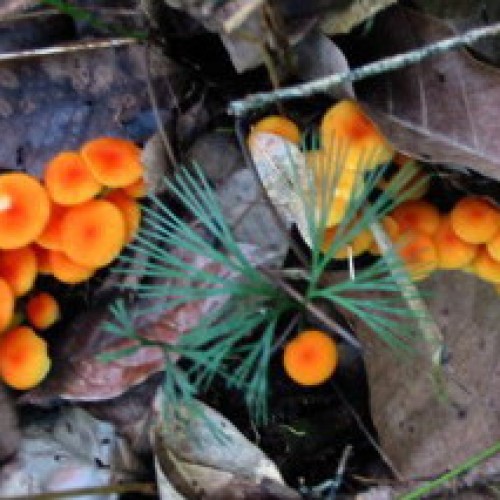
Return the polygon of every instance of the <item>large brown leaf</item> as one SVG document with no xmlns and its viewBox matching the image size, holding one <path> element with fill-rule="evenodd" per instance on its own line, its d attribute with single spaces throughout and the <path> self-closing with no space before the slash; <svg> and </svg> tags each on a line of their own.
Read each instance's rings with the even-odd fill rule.
<svg viewBox="0 0 500 500">
<path fill-rule="evenodd" d="M 426 60 L 421 63 L 362 82 L 356 89 L 361 100 L 366 103 L 369 112 L 396 148 L 422 160 L 466 166 L 492 178 L 500 179 L 500 122 L 497 117 L 500 106 L 500 71 L 477 61 L 464 50 L 445 53 Z M 402 7 L 394 7 L 383 13 L 376 22 L 365 51 L 373 50 L 369 58 L 375 59 L 414 49 L 453 35 L 453 31 L 442 21 Z"/>
</svg>

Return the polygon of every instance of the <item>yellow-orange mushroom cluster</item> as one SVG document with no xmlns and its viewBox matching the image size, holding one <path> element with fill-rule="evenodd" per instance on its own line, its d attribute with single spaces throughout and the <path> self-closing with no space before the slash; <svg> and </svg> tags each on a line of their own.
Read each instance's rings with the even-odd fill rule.
<svg viewBox="0 0 500 500">
<path fill-rule="evenodd" d="M 69 284 L 75 284 L 87 280 L 99 269 L 111 263 L 134 237 L 139 227 L 141 214 L 137 199 L 146 194 L 139 148 L 131 141 L 118 138 L 103 137 L 86 142 L 79 151 L 64 151 L 59 153 L 46 164 L 42 181 L 24 173 L 7 173 L 0 176 L 0 378 L 16 389 L 26 389 L 34 386 L 44 378 L 50 367 L 46 341 L 34 331 L 49 329 L 59 318 L 61 313 L 57 300 L 49 293 L 32 291 L 38 274 L 52 275 L 56 280 Z M 24 302 L 24 314 L 31 327 L 17 325 L 14 319 L 18 297 Z"/>
</svg>

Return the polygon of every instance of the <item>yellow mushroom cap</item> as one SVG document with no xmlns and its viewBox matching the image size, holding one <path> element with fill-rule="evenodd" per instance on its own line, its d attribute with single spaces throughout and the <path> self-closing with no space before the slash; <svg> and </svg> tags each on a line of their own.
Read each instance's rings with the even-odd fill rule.
<svg viewBox="0 0 500 500">
<path fill-rule="evenodd" d="M 433 237 L 436 247 L 438 258 L 438 267 L 442 269 L 458 269 L 466 267 L 473 259 L 477 252 L 477 245 L 465 242 L 457 236 L 452 227 L 450 217 L 445 215 L 441 220 L 437 230 Z"/>
<path fill-rule="evenodd" d="M 69 258 L 65 253 L 54 250 L 48 250 L 48 259 L 51 272 L 56 279 L 64 283 L 71 284 L 76 284 L 88 280 L 95 272 L 95 268 L 80 265 Z"/>
<path fill-rule="evenodd" d="M 0 278 L 0 332 L 6 329 L 11 323 L 14 313 L 15 300 L 13 292 L 6 280 Z"/>
<path fill-rule="evenodd" d="M 58 321 L 60 317 L 60 308 L 58 303 L 54 297 L 50 294 L 45 292 L 40 292 L 29 299 L 26 305 L 26 313 L 28 320 L 33 327 L 39 330 L 44 330 L 51 327 L 54 323 Z"/>
<path fill-rule="evenodd" d="M 268 133 L 280 136 L 295 144 L 299 144 L 300 140 L 300 131 L 297 125 L 292 121 L 284 117 L 277 115 L 272 115 L 264 118 L 259 121 L 252 127 L 252 132 L 250 133 L 257 132 Z"/>
<path fill-rule="evenodd" d="M 0 376 L 7 385 L 16 389 L 23 390 L 32 388 L 40 383 L 45 377 L 50 369 L 51 363 L 47 350 L 47 345 L 45 341 L 37 335 L 31 328 L 25 326 L 21 326 L 10 330 L 0 336 Z"/>
<path fill-rule="evenodd" d="M 427 277 L 433 271 L 437 268 L 438 259 L 436 247 L 432 237 L 426 234 L 415 232 L 407 232 L 400 235 L 397 242 L 399 245 L 397 249 L 399 255 L 405 264 L 410 275 L 414 281 L 419 281 Z"/>
<path fill-rule="evenodd" d="M 376 167 L 377 165 L 389 162 L 394 154 L 393 148 L 373 123 L 364 113 L 361 107 L 353 100 L 342 100 L 327 111 L 323 118 L 320 130 L 322 145 L 325 150 L 330 151 L 335 148 L 348 148 L 347 158 L 348 164 L 363 166 L 367 169 Z"/>
<path fill-rule="evenodd" d="M 117 257 L 125 243 L 125 221 L 119 209 L 109 201 L 101 200 L 92 200 L 80 205 L 71 207 L 63 219 L 61 228 L 62 248 L 69 258 L 81 266 L 96 268 L 105 266 Z"/>
<path fill-rule="evenodd" d="M 79 153 L 71 151 L 66 151 L 58 154 L 47 164 L 44 174 L 44 182 L 47 190 L 52 200 L 59 205 L 75 205 L 90 200 L 101 190 L 102 186 L 96 179 Z"/>
<path fill-rule="evenodd" d="M 458 236 L 463 240 L 470 243 L 485 243 L 492 239 L 500 228 L 500 214 L 497 208 L 485 199 L 479 197 L 469 196 L 461 199 L 455 206 L 451 212 L 451 222 L 453 229 Z"/>
<path fill-rule="evenodd" d="M 108 137 L 103 137 L 86 142 L 81 149 L 82 156 L 96 179 L 105 186 L 115 188 L 128 186 L 139 180 L 143 175 L 143 168 L 140 158 L 140 149 L 131 141 L 125 139 Z"/>
<path fill-rule="evenodd" d="M 440 216 L 439 212 L 433 205 L 426 201 L 422 200 L 409 200 L 398 205 L 391 214 L 393 218 L 398 224 L 400 232 L 405 232 L 410 231 L 423 233 L 428 235 L 432 235 L 437 231 L 440 221 Z"/>
<path fill-rule="evenodd" d="M 118 189 L 110 192 L 106 195 L 104 199 L 110 202 L 119 209 L 124 219 L 125 225 L 125 242 L 128 243 L 134 238 L 140 226 L 141 214 L 140 206 L 136 201 L 136 200 L 127 195 L 123 190 Z"/>
<path fill-rule="evenodd" d="M 33 287 L 38 271 L 36 255 L 30 246 L 26 246 L 18 249 L 0 251 L 0 277 L 7 281 L 13 292 L 16 297 L 24 295 Z"/>
<path fill-rule="evenodd" d="M 13 249 L 25 246 L 35 240 L 42 232 L 49 219 L 50 209 L 49 198 L 45 190 L 35 178 L 23 173 L 8 173 L 0 176 L 0 249 Z"/>
<path fill-rule="evenodd" d="M 481 246 L 478 251 L 476 258 L 472 261 L 472 267 L 475 274 L 482 279 L 489 282 L 496 284 L 500 284 L 500 262 L 492 258 L 487 250 L 484 246 Z"/>
<path fill-rule="evenodd" d="M 500 262 L 500 233 L 499 231 L 486 245 L 486 247 L 488 252 L 493 259 Z"/>
<path fill-rule="evenodd" d="M 309 386 L 318 385 L 326 381 L 334 372 L 337 366 L 338 360 L 338 355 L 336 343 L 328 334 L 319 330 L 305 330 L 285 346 L 283 362 L 286 373 L 289 377 L 300 385 Z"/>
</svg>

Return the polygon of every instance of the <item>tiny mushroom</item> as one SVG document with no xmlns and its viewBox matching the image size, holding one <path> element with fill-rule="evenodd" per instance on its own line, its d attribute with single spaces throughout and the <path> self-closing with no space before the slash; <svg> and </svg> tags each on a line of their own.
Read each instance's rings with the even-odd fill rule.
<svg viewBox="0 0 500 500">
<path fill-rule="evenodd" d="M 336 343 L 328 334 L 322 331 L 313 329 L 301 331 L 296 338 L 289 342 L 285 346 L 283 362 L 285 370 L 289 377 L 297 383 L 301 385 L 308 386 L 319 385 L 326 381 L 334 372 L 337 366 L 338 360 L 338 355 Z"/>
<path fill-rule="evenodd" d="M 472 263 L 472 267 L 475 274 L 482 279 L 488 282 L 496 284 L 500 284 L 500 262 L 492 258 L 486 248 L 484 246 L 480 247 L 480 248 L 476 257 Z"/>
<path fill-rule="evenodd" d="M 62 245 L 61 236 L 61 222 L 68 209 L 69 208 L 52 202 L 51 204 L 49 220 L 40 236 L 35 240 L 38 245 L 47 249 L 60 250 Z"/>
<path fill-rule="evenodd" d="M 271 115 L 262 119 L 253 126 L 251 132 L 260 132 L 278 135 L 295 144 L 299 144 L 300 140 L 300 131 L 297 125 L 292 121 L 284 117 L 277 115 Z"/>
<path fill-rule="evenodd" d="M 358 103 L 351 100 L 342 100 L 327 111 L 323 118 L 320 129 L 322 147 L 327 151 L 337 150 L 341 156 L 343 151 L 347 153 L 345 160 L 348 164 L 360 168 L 370 169 L 390 161 L 394 153 L 393 148 L 380 132 L 372 121 L 366 116 Z"/>
<path fill-rule="evenodd" d="M 0 278 L 0 332 L 6 329 L 11 323 L 14 313 L 15 300 L 14 295 L 11 288 L 8 283 L 4 279 Z"/>
<path fill-rule="evenodd" d="M 133 184 L 141 178 L 143 174 L 143 167 L 141 163 L 140 156 L 141 150 L 131 141 L 125 139 L 109 137 L 103 137 L 86 142 L 81 149 L 82 156 L 96 179 L 105 186 L 114 188 L 123 187 Z"/>
<path fill-rule="evenodd" d="M 13 292 L 16 297 L 24 295 L 33 287 L 37 274 L 38 270 L 36 254 L 30 246 L 20 248 L 11 250 L 5 250 L 0 252 L 0 277 L 7 281 Z"/>
<path fill-rule="evenodd" d="M 500 228 L 500 215 L 499 211 L 495 206 L 485 199 L 473 196 L 469 196 L 461 199 L 452 210 L 450 215 L 452 227 L 458 237 L 467 242 L 476 244 L 485 243 L 492 239 Z"/>
<path fill-rule="evenodd" d="M 40 383 L 45 377 L 50 369 L 51 363 L 47 350 L 47 345 L 44 339 L 38 336 L 31 328 L 24 326 L 20 326 L 3 333 L 0 337 L 0 376 L 5 383 L 14 389 L 24 390 L 32 388 Z"/>
<path fill-rule="evenodd" d="M 148 193 L 148 185 L 143 176 L 140 179 L 129 185 L 122 188 L 125 193 L 129 196 L 133 198 L 141 198 L 145 197 Z"/>
<path fill-rule="evenodd" d="M 31 297 L 26 304 L 26 313 L 28 320 L 33 327 L 39 330 L 44 330 L 49 328 L 60 319 L 60 308 L 58 303 L 54 297 L 50 294 L 45 292 L 40 292 Z"/>
<path fill-rule="evenodd" d="M 54 250 L 49 250 L 49 256 L 48 256 L 50 271 L 55 278 L 60 281 L 67 284 L 76 284 L 88 280 L 95 272 L 95 268 L 81 265 L 73 261 L 62 252 Z"/>
<path fill-rule="evenodd" d="M 23 173 L 8 173 L 0 176 L 0 249 L 13 249 L 22 247 L 34 241 L 42 232 L 49 219 L 50 211 L 50 205 L 49 198 L 45 190 L 35 178 Z"/>
<path fill-rule="evenodd" d="M 123 190 L 117 189 L 109 192 L 104 198 L 106 200 L 110 202 L 119 209 L 124 219 L 125 225 L 125 242 L 128 243 L 134 238 L 139 228 L 141 217 L 141 213 L 140 206 L 137 201 L 126 194 Z"/>
<path fill-rule="evenodd" d="M 397 242 L 397 250 L 399 255 L 405 264 L 410 275 L 414 281 L 419 281 L 425 279 L 433 271 L 437 268 L 438 260 L 437 252 L 435 244 L 430 236 L 424 233 L 412 232 L 406 232 L 399 236 Z"/>
<path fill-rule="evenodd" d="M 112 202 L 102 200 L 92 200 L 80 205 L 71 207 L 63 219 L 61 228 L 62 244 L 62 249 L 69 258 L 78 264 L 90 268 L 96 268 L 106 266 L 118 256 L 125 243 L 125 223 L 122 213 Z"/>
<path fill-rule="evenodd" d="M 488 242 L 486 246 L 489 253 L 492 258 L 500 262 L 500 232 L 499 232 Z"/>
<path fill-rule="evenodd" d="M 429 202 L 422 200 L 410 200 L 402 203 L 395 208 L 391 215 L 398 224 L 400 232 L 414 231 L 428 235 L 432 235 L 437 231 L 440 221 L 440 215 L 438 210 Z"/>
<path fill-rule="evenodd" d="M 79 153 L 71 151 L 64 151 L 55 156 L 47 165 L 44 172 L 44 182 L 47 190 L 52 200 L 59 205 L 75 205 L 89 200 L 99 193 L 102 187 L 96 179 Z"/>
</svg>

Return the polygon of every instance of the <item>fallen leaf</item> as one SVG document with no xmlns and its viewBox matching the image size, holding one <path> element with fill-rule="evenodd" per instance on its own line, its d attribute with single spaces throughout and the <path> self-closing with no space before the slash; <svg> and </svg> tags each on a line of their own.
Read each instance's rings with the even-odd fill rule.
<svg viewBox="0 0 500 500">
<path fill-rule="evenodd" d="M 500 128 L 497 111 L 500 107 L 500 71 L 477 61 L 464 50 L 447 52 L 401 70 L 386 73 L 359 83 L 356 87 L 357 96 L 368 105 L 366 109 L 387 137 L 399 151 L 424 161 L 467 166 L 491 178 L 500 179 Z M 363 42 L 371 60 L 411 50 L 453 35 L 453 31 L 444 22 L 400 6 L 392 8 L 378 16 L 370 35 L 370 43 Z"/>
</svg>

